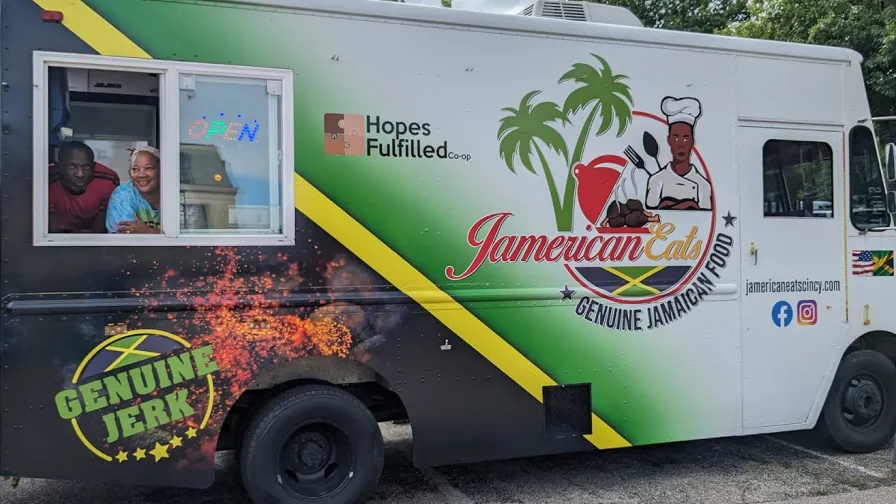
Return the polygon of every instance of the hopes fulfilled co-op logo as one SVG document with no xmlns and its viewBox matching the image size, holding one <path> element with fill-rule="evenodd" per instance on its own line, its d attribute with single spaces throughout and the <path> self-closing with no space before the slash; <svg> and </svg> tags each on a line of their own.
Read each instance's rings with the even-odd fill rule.
<svg viewBox="0 0 896 504">
<path fill-rule="evenodd" d="M 432 158 L 466 161 L 470 161 L 471 155 L 452 151 L 445 140 L 438 142 L 431 138 L 433 133 L 431 123 L 425 123 L 388 120 L 380 116 L 328 113 L 324 115 L 325 153 L 329 155 L 374 156 L 391 158 L 434 159 Z"/>
<path fill-rule="evenodd" d="M 595 64 L 574 63 L 557 83 L 573 86 L 562 105 L 549 101 L 534 101 L 541 91 L 529 91 L 516 106 L 501 109 L 508 113 L 498 122 L 498 154 L 512 174 L 525 170 L 544 178 L 545 194 L 553 209 L 556 233 L 509 234 L 502 231 L 514 217 L 510 210 L 483 216 L 469 228 L 465 241 L 475 250 L 471 262 L 463 270 L 449 264 L 444 271 L 448 279 L 458 281 L 470 277 L 486 263 L 555 263 L 588 292 L 574 304 L 576 314 L 590 323 L 617 330 L 634 331 L 659 328 L 683 318 L 715 290 L 730 259 L 735 238 L 717 229 L 717 209 L 710 169 L 698 149 L 698 123 L 704 115 L 702 103 L 693 96 L 667 96 L 656 99 L 657 112 L 633 109 L 634 101 L 625 75 L 613 73 L 608 62 L 594 53 Z M 736 218 L 729 211 L 723 218 L 725 228 L 734 227 Z M 573 299 L 574 290 L 564 287 L 561 300 Z M 520 205 L 530 205 L 529 198 L 521 198 Z"/>
<path fill-rule="evenodd" d="M 62 419 L 70 422 L 74 434 L 91 453 L 106 462 L 157 461 L 171 458 L 173 452 L 191 442 L 197 442 L 201 432 L 208 424 L 214 404 L 215 389 L 212 375 L 218 369 L 211 345 L 194 348 L 180 336 L 157 330 L 144 329 L 126 332 L 110 337 L 95 347 L 81 362 L 72 379 L 72 386 L 57 393 L 55 399 L 58 413 Z"/>
</svg>

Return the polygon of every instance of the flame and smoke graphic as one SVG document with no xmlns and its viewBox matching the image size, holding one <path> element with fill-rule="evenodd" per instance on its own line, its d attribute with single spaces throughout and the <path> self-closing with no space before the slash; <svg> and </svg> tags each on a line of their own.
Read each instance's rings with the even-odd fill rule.
<svg viewBox="0 0 896 504">
<path fill-rule="evenodd" d="M 173 268 L 165 268 L 145 287 L 131 290 L 134 295 L 144 299 L 146 309 L 129 321 L 131 328 L 153 328 L 154 322 L 162 318 L 158 325 L 187 339 L 194 348 L 211 344 L 219 370 L 215 373 L 215 401 L 211 419 L 199 445 L 184 446 L 177 458 L 177 464 L 185 466 L 200 459 L 211 460 L 217 439 L 210 433 L 220 426 L 230 407 L 261 372 L 304 356 L 335 356 L 368 362 L 371 357 L 369 350 L 383 341 L 386 334 L 400 323 L 406 310 L 403 306 L 370 305 L 363 302 L 382 291 L 384 284 L 365 264 L 345 254 L 318 261 L 313 282 L 302 279 L 299 265 L 282 252 L 272 255 L 224 247 L 211 250 L 205 263 L 190 263 L 191 270 L 185 274 Z M 141 443 L 170 440 L 172 433 L 198 427 L 197 414 L 188 418 L 139 435 Z M 189 395 L 198 412 L 208 406 L 207 387 L 199 380 L 189 386 Z M 167 296 L 190 306 L 187 311 L 166 311 L 160 308 L 159 299 Z M 310 299 L 283 308 L 284 300 L 298 294 Z M 321 255 L 319 248 L 313 245 L 317 257 Z"/>
</svg>

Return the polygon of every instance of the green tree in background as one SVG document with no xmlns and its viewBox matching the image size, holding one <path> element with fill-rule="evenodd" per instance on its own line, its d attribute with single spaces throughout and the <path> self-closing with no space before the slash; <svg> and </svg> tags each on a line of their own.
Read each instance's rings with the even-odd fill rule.
<svg viewBox="0 0 896 504">
<path fill-rule="evenodd" d="M 648 27 L 707 33 L 713 33 L 728 26 L 731 22 L 738 22 L 747 19 L 748 14 L 747 7 L 749 0 L 588 0 L 627 8 Z"/>
<path fill-rule="evenodd" d="M 452 8 L 452 0 L 441 0 L 441 6 L 444 7 L 448 8 Z"/>
<path fill-rule="evenodd" d="M 630 10 L 648 27 L 844 47 L 851 48 L 864 56 L 862 67 L 872 115 L 877 116 L 896 115 L 896 1 L 892 0 L 588 0 L 624 7 Z M 877 124 L 877 134 L 882 142 L 896 142 L 896 120 Z"/>
<path fill-rule="evenodd" d="M 862 67 L 871 110 L 873 116 L 896 115 L 896 3 L 892 0 L 753 0 L 748 7 L 748 19 L 733 23 L 717 32 L 729 35 L 851 48 L 864 56 Z M 896 142 L 896 122 L 878 124 L 877 133 L 883 142 Z"/>
</svg>

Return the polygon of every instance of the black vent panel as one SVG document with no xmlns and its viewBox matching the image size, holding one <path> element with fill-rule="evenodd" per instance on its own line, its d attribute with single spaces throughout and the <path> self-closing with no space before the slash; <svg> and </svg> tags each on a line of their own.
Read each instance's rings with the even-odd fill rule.
<svg viewBox="0 0 896 504">
<path fill-rule="evenodd" d="M 591 424 L 591 387 L 590 383 L 549 386 L 543 388 L 545 424 L 545 436 L 587 435 L 592 433 Z"/>
</svg>

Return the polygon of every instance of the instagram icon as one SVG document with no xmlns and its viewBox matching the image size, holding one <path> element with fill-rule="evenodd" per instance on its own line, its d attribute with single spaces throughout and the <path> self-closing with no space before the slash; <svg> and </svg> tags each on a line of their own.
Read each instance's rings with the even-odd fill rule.
<svg viewBox="0 0 896 504">
<path fill-rule="evenodd" d="M 817 310 L 817 303 L 813 300 L 800 300 L 797 304 L 796 310 L 797 312 L 797 321 L 799 325 L 815 325 L 818 317 Z"/>
</svg>

